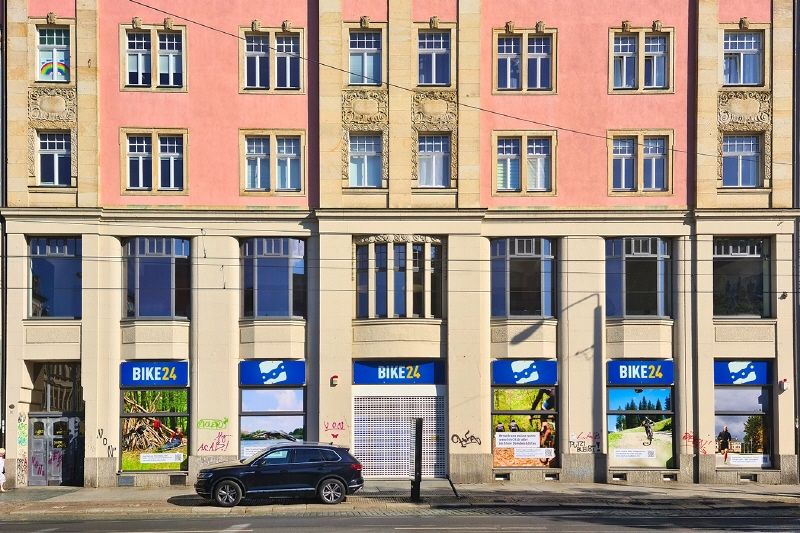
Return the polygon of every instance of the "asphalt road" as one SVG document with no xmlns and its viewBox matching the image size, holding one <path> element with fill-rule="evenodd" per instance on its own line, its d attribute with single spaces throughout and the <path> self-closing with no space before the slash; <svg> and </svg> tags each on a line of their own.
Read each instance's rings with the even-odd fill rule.
<svg viewBox="0 0 800 533">
<path fill-rule="evenodd" d="M 613 516 L 608 513 L 584 512 L 543 511 L 520 516 L 486 515 L 370 517 L 366 516 L 266 517 L 197 518 L 174 520 L 154 520 L 142 519 L 120 520 L 97 520 L 62 522 L 4 522 L 0 524 L 1 531 L 25 533 L 109 532 L 146 533 L 170 532 L 175 533 L 196 533 L 280 531 L 304 532 L 335 531 L 420 533 L 436 531 L 453 532 L 520 532 L 551 531 L 585 533 L 589 531 L 651 531 L 655 530 L 714 531 L 800 531 L 800 518 L 795 516 L 745 517 L 738 516 L 734 518 L 674 512 L 652 514 L 627 512 L 622 516 Z"/>
</svg>

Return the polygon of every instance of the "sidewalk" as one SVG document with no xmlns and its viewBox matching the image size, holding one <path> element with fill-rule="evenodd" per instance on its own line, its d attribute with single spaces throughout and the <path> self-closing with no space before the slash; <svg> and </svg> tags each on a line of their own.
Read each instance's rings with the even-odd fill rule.
<svg viewBox="0 0 800 533">
<path fill-rule="evenodd" d="M 60 487 L 21 488 L 0 495 L 0 521 L 63 519 L 72 516 L 84 518 L 141 517 L 163 518 L 181 516 L 267 515 L 278 514 L 286 515 L 341 514 L 376 515 L 464 513 L 480 514 L 540 512 L 544 510 L 579 511 L 627 510 L 724 512 L 729 516 L 738 512 L 791 515 L 800 516 L 800 486 L 739 485 L 721 486 L 674 485 L 654 487 L 639 487 L 620 485 L 551 483 L 527 485 L 504 483 L 456 485 L 459 497 L 455 496 L 446 480 L 423 481 L 421 502 L 410 501 L 410 482 L 370 480 L 362 491 L 336 506 L 326 506 L 311 500 L 268 500 L 246 501 L 232 509 L 219 508 L 197 496 L 190 487 L 154 489 L 124 487 L 99 489 Z"/>
</svg>

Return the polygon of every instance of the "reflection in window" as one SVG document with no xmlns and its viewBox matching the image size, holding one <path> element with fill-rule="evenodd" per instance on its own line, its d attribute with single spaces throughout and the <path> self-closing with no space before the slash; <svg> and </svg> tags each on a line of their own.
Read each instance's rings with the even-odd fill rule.
<svg viewBox="0 0 800 533">
<path fill-rule="evenodd" d="M 29 317 L 40 317 L 80 318 L 82 310 L 82 279 L 81 238 L 31 238 L 30 243 L 30 286 Z"/>
<path fill-rule="evenodd" d="M 185 239 L 158 237 L 137 237 L 127 241 L 125 248 L 125 275 L 127 289 L 126 317 L 189 317 L 190 303 L 190 280 L 189 241 Z"/>
<path fill-rule="evenodd" d="M 553 317 L 553 276 L 554 254 L 553 243 L 550 239 L 538 238 L 511 238 L 491 240 L 491 289 L 492 317 L 534 316 Z"/>
<path fill-rule="evenodd" d="M 305 437 L 305 397 L 303 388 L 267 388 L 244 388 L 240 390 L 240 447 L 239 454 L 242 459 L 256 455 L 276 441 L 303 441 Z"/>
<path fill-rule="evenodd" d="M 671 277 L 670 246 L 669 241 L 655 237 L 641 238 L 607 239 L 606 244 L 606 316 L 613 317 L 638 316 L 654 316 L 665 317 L 670 316 Z"/>
<path fill-rule="evenodd" d="M 307 280 L 305 270 L 305 242 L 299 239 L 281 238 L 254 238 L 243 241 L 241 246 L 243 282 L 243 316 L 247 318 L 268 317 L 306 317 L 306 288 Z"/>
<path fill-rule="evenodd" d="M 766 317 L 770 316 L 770 273 L 769 240 L 761 238 L 738 239 L 734 238 L 714 238 L 713 277 L 714 295 L 714 316 L 747 316 Z"/>
</svg>

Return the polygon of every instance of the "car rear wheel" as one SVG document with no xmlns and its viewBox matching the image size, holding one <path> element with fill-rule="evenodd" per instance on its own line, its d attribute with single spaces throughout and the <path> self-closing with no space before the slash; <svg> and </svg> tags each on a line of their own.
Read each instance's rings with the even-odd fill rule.
<svg viewBox="0 0 800 533">
<path fill-rule="evenodd" d="M 223 480 L 216 485 L 213 492 L 213 499 L 219 506 L 226 507 L 232 507 L 238 504 L 242 498 L 242 489 L 236 482 L 229 480 Z"/>
<path fill-rule="evenodd" d="M 320 485 L 318 491 L 318 495 L 321 502 L 325 504 L 337 504 L 344 500 L 346 495 L 345 485 L 341 481 L 331 478 L 323 481 Z"/>
</svg>

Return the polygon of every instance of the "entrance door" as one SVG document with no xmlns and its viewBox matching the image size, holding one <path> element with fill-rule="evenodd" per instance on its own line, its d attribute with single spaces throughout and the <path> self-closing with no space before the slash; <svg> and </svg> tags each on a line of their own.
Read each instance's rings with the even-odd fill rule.
<svg viewBox="0 0 800 533">
<path fill-rule="evenodd" d="M 84 457 L 83 440 L 80 436 L 80 417 L 57 416 L 37 417 L 31 416 L 29 425 L 30 429 L 29 442 L 29 463 L 28 486 L 77 485 L 83 485 L 83 463 Z"/>
<path fill-rule="evenodd" d="M 363 477 L 396 477 L 407 478 L 413 474 L 413 438 L 412 419 L 419 417 L 423 418 L 422 477 L 444 477 L 446 473 L 446 431 L 445 398 L 441 396 L 355 396 L 354 401 L 354 454 L 363 465 Z"/>
</svg>

